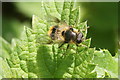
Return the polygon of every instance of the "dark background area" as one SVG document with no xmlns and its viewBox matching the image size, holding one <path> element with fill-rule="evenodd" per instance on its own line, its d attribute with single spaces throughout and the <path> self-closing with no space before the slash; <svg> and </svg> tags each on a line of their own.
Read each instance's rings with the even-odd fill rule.
<svg viewBox="0 0 120 80">
<path fill-rule="evenodd" d="M 80 5 L 81 11 L 81 22 L 83 22 L 87 20 L 90 27 L 88 31 L 88 38 L 92 38 L 91 47 L 96 47 L 96 49 L 108 49 L 111 53 L 114 56 L 117 51 L 117 44 L 118 24 L 118 3 L 116 2 L 81 2 L 77 4 Z M 24 25 L 30 27 L 31 27 L 32 15 L 34 14 L 38 16 L 41 15 L 40 12 L 40 3 L 22 2 L 13 3 L 9 2 L 9 3 L 4 2 L 3 4 L 2 2 L 2 37 L 9 42 L 11 42 L 11 39 L 14 38 L 19 38 L 20 36 L 20 34 L 23 29 Z"/>
<path fill-rule="evenodd" d="M 91 47 L 96 47 L 97 49 L 101 48 L 104 49 L 104 48 L 109 50 L 112 54 L 113 55 L 115 55 L 115 51 L 116 53 L 117 51 L 118 40 L 117 42 L 118 34 L 118 3 L 116 2 L 91 2 L 87 3 L 80 3 L 81 7 L 81 12 L 82 10 L 81 14 L 83 11 L 82 18 L 81 20 L 83 20 L 81 21 L 88 20 L 88 24 L 90 27 L 88 33 L 88 37 L 91 37 L 92 39 L 92 43 Z"/>
</svg>

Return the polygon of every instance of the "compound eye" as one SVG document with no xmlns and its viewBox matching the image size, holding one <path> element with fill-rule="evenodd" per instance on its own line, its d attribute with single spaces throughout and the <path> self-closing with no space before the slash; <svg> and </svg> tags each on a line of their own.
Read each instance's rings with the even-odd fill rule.
<svg viewBox="0 0 120 80">
<path fill-rule="evenodd" d="M 82 41 L 83 34 L 81 33 L 79 33 L 77 37 L 77 39 L 76 43 L 81 43 Z"/>
<path fill-rule="evenodd" d="M 80 33 L 79 32 L 78 37 L 82 37 L 81 38 L 84 36 L 82 35 L 84 34 Z"/>
<path fill-rule="evenodd" d="M 81 32 L 81 34 L 83 38 L 83 34 Z"/>
<path fill-rule="evenodd" d="M 82 40 L 78 40 L 76 41 L 78 44 L 82 42 Z"/>
<path fill-rule="evenodd" d="M 65 31 L 62 31 L 62 37 L 64 35 Z"/>
</svg>

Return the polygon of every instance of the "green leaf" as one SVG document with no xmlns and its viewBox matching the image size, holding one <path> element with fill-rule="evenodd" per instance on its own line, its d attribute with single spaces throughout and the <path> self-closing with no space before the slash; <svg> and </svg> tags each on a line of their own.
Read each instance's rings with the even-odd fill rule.
<svg viewBox="0 0 120 80">
<path fill-rule="evenodd" d="M 46 22 L 47 21 L 42 20 L 38 17 L 34 15 L 33 14 L 32 24 L 33 28 L 32 26 L 33 30 L 34 35 L 35 33 L 35 38 L 36 38 L 38 43 L 46 43 L 51 41 L 50 36 L 49 38 L 47 31 L 48 33 L 48 26 Z M 43 37 L 44 37 L 44 38 L 43 39 Z"/>
<path fill-rule="evenodd" d="M 84 46 L 90 47 L 91 42 L 91 38 L 89 39 L 84 40 L 81 44 L 86 45 Z"/>
<path fill-rule="evenodd" d="M 79 47 L 81 48 L 79 49 L 78 47 L 79 50 L 78 49 L 78 54 L 76 54 L 75 61 L 75 65 L 74 69 L 73 78 L 89 78 L 89 76 L 87 75 L 92 74 L 90 73 L 94 70 L 95 66 L 94 64 L 91 64 L 91 62 L 93 58 L 94 49 L 89 49 L 84 47 L 84 48 Z M 82 51 L 79 51 L 80 49 Z"/>
<path fill-rule="evenodd" d="M 10 57 L 11 51 L 11 45 L 1 37 L 0 38 L 0 42 L 1 42 L 0 46 L 0 50 L 1 54 L 0 52 L 0 57 L 4 58 L 2 59 L 9 58 Z"/>
<path fill-rule="evenodd" d="M 118 49 L 118 54 L 117 52 L 118 56 L 117 59 L 118 57 L 118 61 L 119 63 L 117 64 L 119 64 L 120 62 L 120 58 L 119 60 L 120 56 L 120 49 Z M 120 79 L 120 73 L 119 75 L 120 71 L 120 70 L 119 70 L 118 70 L 118 78 Z M 120 66 L 120 65 L 117 66 L 119 67 L 117 68 L 120 69 Z"/>
<path fill-rule="evenodd" d="M 64 1 L 58 2 L 56 1 L 58 0 L 54 0 L 57 2 L 54 2 L 55 4 L 56 9 L 60 15 L 62 13 Z"/>
<path fill-rule="evenodd" d="M 54 57 L 53 56 L 54 54 L 52 50 L 52 45 L 48 45 L 48 46 L 41 45 L 38 50 L 37 59 L 37 65 L 39 69 L 38 73 L 40 78 L 53 78 L 54 77 L 53 74 L 54 76 L 55 66 Z"/>
<path fill-rule="evenodd" d="M 38 68 L 36 67 L 37 65 L 36 59 L 37 53 L 36 40 L 36 36 L 33 31 L 34 30 L 32 30 L 29 28 L 25 27 L 24 33 L 25 37 L 23 38 L 26 38 L 21 40 L 22 44 L 21 43 L 20 47 L 22 50 L 23 51 L 19 54 L 20 56 L 21 61 L 22 61 L 26 64 L 24 65 L 23 66 L 24 70 L 27 72 L 28 76 L 28 77 L 32 78 L 31 77 L 37 78 L 37 74 Z M 22 62 L 21 66 L 23 64 Z"/>
<path fill-rule="evenodd" d="M 0 63 L 1 61 L 0 68 L 0 74 L 1 78 L 12 78 L 12 72 L 8 64 L 6 63 L 8 62 L 0 57 Z"/>
<path fill-rule="evenodd" d="M 10 58 L 11 50 L 11 45 L 1 37 L 0 38 L 0 43 L 1 41 L 0 48 L 0 63 L 1 61 L 0 66 L 0 79 L 1 79 L 5 77 L 11 78 L 12 77 L 12 73 L 8 64 L 7 63 L 6 58 Z"/>
<path fill-rule="evenodd" d="M 57 70 L 55 72 L 55 78 L 72 78 L 72 74 L 74 69 L 73 66 L 74 68 L 74 58 L 73 54 L 66 54 L 66 56 L 62 59 L 58 58 L 57 61 L 58 61 L 57 64 Z"/>
<path fill-rule="evenodd" d="M 71 10 L 69 17 L 70 17 L 69 21 L 69 25 L 74 25 L 76 28 L 76 26 L 80 21 L 80 7 L 75 8 L 77 9 Z"/>
<path fill-rule="evenodd" d="M 109 77 L 113 78 L 117 78 L 118 76 L 118 61 L 114 60 L 108 50 L 101 50 L 99 51 L 95 51 L 94 56 L 94 58 L 93 63 L 97 65 L 96 68 L 97 76 L 100 77 L 105 77 L 106 74 L 105 73 L 109 74 L 110 76 Z"/>
<path fill-rule="evenodd" d="M 56 3 L 54 2 L 44 2 L 44 8 L 46 12 L 47 15 L 50 15 L 55 17 L 59 19 L 60 19 L 61 16 L 58 11 L 58 8 L 56 8 Z"/>
<path fill-rule="evenodd" d="M 70 12 L 71 2 L 64 2 L 63 8 L 61 16 L 61 20 L 67 23 L 68 25 L 69 23 L 69 18 Z"/>
</svg>

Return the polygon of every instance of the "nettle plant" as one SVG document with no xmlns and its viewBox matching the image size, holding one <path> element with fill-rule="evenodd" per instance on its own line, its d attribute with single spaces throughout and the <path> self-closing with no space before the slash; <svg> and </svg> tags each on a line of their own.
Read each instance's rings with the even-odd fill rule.
<svg viewBox="0 0 120 80">
<path fill-rule="evenodd" d="M 53 22 L 48 21 L 45 17 L 47 15 L 51 15 L 58 18 L 59 19 L 66 22 L 69 25 L 74 25 L 76 29 L 81 29 L 79 30 L 85 29 L 81 32 L 84 34 L 84 38 L 86 38 L 87 34 L 87 22 L 84 22 L 80 23 L 80 8 L 78 7 L 75 8 L 75 3 L 73 2 L 43 2 L 41 6 L 41 17 L 36 17 L 38 16 L 33 15 L 32 20 L 32 29 L 27 27 L 25 27 L 20 39 L 12 39 L 11 45 L 3 39 L 1 38 L 0 37 L 0 41 L 2 41 L 2 44 L 0 56 L 0 61 L 2 62 L 1 66 L 0 75 L 1 78 L 117 78 L 118 76 L 118 60 L 117 55 L 114 57 L 112 57 L 108 50 L 104 49 L 97 50 L 94 48 L 90 48 L 90 45 L 91 39 L 85 39 L 81 44 L 79 47 L 74 44 L 70 44 L 70 48 L 66 50 L 67 44 L 63 45 L 62 48 L 58 48 L 59 44 L 55 43 L 47 44 L 44 43 L 50 40 L 51 40 L 49 36 L 46 36 L 49 28 L 50 26 L 55 24 L 53 20 Z"/>
</svg>

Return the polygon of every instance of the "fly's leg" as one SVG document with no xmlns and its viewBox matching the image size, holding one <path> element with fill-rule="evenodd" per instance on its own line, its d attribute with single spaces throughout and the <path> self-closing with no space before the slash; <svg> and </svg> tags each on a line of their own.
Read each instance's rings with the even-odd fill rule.
<svg viewBox="0 0 120 80">
<path fill-rule="evenodd" d="M 58 48 L 61 48 L 65 43 L 65 42 L 61 44 Z"/>
<path fill-rule="evenodd" d="M 68 44 L 66 49 L 64 53 L 62 55 L 62 59 L 63 57 L 64 56 L 65 56 L 67 52 L 67 51 L 69 48 L 69 44 Z"/>
<path fill-rule="evenodd" d="M 68 43 L 66 51 L 67 49 L 68 51 L 69 45 Z"/>
</svg>

